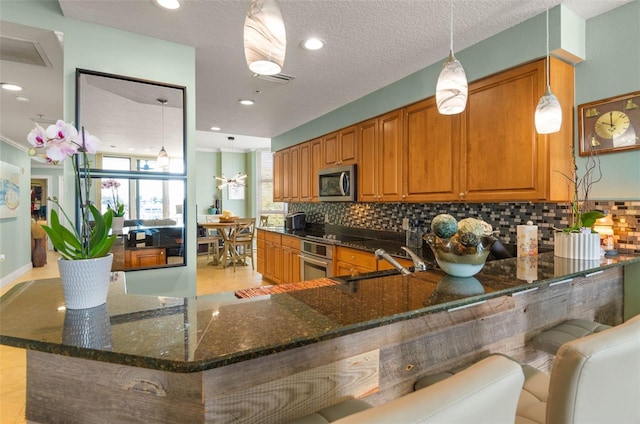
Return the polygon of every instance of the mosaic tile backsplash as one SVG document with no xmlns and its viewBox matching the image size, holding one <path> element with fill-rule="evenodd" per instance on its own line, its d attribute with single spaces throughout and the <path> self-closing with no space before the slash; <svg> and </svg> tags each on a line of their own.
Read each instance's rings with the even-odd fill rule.
<svg viewBox="0 0 640 424">
<path fill-rule="evenodd" d="M 359 203 L 338 202 L 334 203 L 289 203 L 289 212 L 306 212 L 307 222 L 321 224 L 327 222 L 331 224 L 353 227 L 389 231 L 402 232 L 402 220 L 407 217 L 413 223 L 417 219 L 421 225 L 429 225 L 433 217 L 441 213 L 447 213 L 459 219 L 467 217 L 478 217 L 486 221 L 499 231 L 502 242 L 515 244 L 517 225 L 525 224 L 530 220 L 538 226 L 539 245 L 553 247 L 553 228 L 563 228 L 569 225 L 571 204 L 565 203 L 433 203 L 426 204 L 404 203 Z M 593 201 L 594 208 L 610 212 L 614 222 L 614 240 L 616 249 L 621 252 L 640 254 L 640 201 Z"/>
</svg>

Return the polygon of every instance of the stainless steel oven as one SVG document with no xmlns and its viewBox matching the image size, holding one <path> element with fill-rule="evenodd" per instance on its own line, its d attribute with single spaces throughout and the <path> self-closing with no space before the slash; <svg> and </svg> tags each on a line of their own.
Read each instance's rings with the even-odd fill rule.
<svg viewBox="0 0 640 424">
<path fill-rule="evenodd" d="M 299 253 L 301 279 L 302 281 L 320 278 L 333 277 L 333 244 L 313 241 L 304 239 L 301 242 L 300 255 Z"/>
</svg>

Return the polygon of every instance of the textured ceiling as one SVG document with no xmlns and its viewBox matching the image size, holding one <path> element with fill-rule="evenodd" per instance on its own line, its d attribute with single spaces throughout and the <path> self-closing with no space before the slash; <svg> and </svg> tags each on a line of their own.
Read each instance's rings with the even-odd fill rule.
<svg viewBox="0 0 640 424">
<path fill-rule="evenodd" d="M 210 132 L 210 126 L 220 126 L 222 134 L 198 135 L 198 148 L 225 147 L 229 133 L 236 136 L 236 147 L 243 147 L 243 136 L 271 138 L 316 118 L 430 65 L 443 61 L 448 53 L 450 2 L 437 0 L 277 0 L 283 16 L 287 33 L 287 50 L 283 73 L 294 76 L 294 80 L 285 85 L 254 79 L 245 62 L 243 48 L 243 23 L 249 0 L 186 0 L 186 5 L 179 11 L 165 11 L 154 5 L 151 0 L 58 0 L 65 17 L 95 23 L 196 47 L 196 126 L 198 130 Z M 585 20 L 628 2 L 628 0 L 454 0 L 454 51 L 458 51 L 544 12 L 546 8 L 562 3 Z M 307 36 L 319 36 L 328 42 L 325 49 L 315 52 L 304 51 L 299 45 Z M 249 107 L 238 105 L 239 98 L 253 98 L 257 103 Z M 260 141 L 247 137 L 251 144 Z"/>
</svg>

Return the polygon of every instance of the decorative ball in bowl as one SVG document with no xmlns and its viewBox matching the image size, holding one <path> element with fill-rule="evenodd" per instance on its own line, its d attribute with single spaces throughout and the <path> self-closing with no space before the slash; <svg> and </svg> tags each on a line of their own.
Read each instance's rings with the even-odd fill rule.
<svg viewBox="0 0 640 424">
<path fill-rule="evenodd" d="M 437 219 L 443 215 L 438 215 L 432 222 L 432 233 L 425 234 L 424 239 L 430 247 L 440 268 L 447 274 L 458 277 L 471 277 L 482 270 L 493 245 L 497 240 L 498 232 L 492 230 L 491 226 L 480 220 L 472 218 L 466 218 L 460 221 L 459 225 L 453 225 L 454 219 L 447 214 L 445 220 Z"/>
</svg>

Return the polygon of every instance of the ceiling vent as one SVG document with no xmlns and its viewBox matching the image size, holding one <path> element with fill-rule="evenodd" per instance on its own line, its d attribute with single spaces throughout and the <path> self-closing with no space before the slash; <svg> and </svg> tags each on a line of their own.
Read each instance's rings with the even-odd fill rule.
<svg viewBox="0 0 640 424">
<path fill-rule="evenodd" d="M 293 76 L 288 75 L 280 73 L 273 75 L 267 75 L 255 74 L 254 72 L 253 77 L 256 78 L 274 83 L 285 84 L 296 78 Z"/>
<path fill-rule="evenodd" d="M 47 67 L 51 67 L 51 65 L 39 43 L 34 41 L 2 36 L 0 39 L 0 60 Z"/>
</svg>

